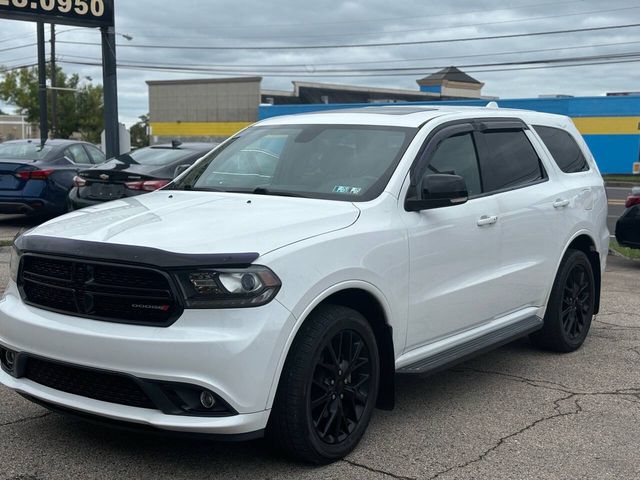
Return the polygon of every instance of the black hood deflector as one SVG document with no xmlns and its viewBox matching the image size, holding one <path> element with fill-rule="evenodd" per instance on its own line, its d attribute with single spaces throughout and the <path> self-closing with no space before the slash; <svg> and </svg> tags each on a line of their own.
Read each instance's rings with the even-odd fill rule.
<svg viewBox="0 0 640 480">
<path fill-rule="evenodd" d="M 22 253 L 34 253 L 70 257 L 78 257 L 98 261 L 102 260 L 110 262 L 150 266 L 171 269 L 175 268 L 213 266 L 246 266 L 252 264 L 260 255 L 254 252 L 244 253 L 189 254 L 179 253 L 148 247 L 97 242 L 37 235 L 24 235 L 17 238 L 14 243 L 15 247 Z"/>
</svg>

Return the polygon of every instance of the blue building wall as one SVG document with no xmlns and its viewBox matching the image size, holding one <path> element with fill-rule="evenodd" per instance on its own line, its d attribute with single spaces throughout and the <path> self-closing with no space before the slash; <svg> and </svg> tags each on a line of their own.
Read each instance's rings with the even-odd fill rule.
<svg viewBox="0 0 640 480">
<path fill-rule="evenodd" d="M 431 86 L 420 86 L 420 91 L 422 92 L 441 93 L 442 89 L 442 85 L 433 85 Z"/>
<path fill-rule="evenodd" d="M 634 162 L 640 161 L 640 96 L 616 97 L 603 97 L 542 98 L 497 100 L 498 105 L 503 108 L 511 108 L 532 110 L 571 116 L 588 144 L 602 173 L 631 173 Z M 260 120 L 276 116 L 319 111 L 372 106 L 380 104 L 305 104 L 301 105 L 283 105 L 261 106 L 259 113 Z M 461 100 L 459 101 L 411 102 L 412 105 L 448 105 L 483 106 L 487 104 L 487 100 Z"/>
</svg>

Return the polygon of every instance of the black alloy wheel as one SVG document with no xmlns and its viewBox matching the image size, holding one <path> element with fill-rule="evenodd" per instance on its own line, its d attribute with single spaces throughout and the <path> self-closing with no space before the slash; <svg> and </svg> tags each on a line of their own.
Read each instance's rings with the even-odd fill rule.
<svg viewBox="0 0 640 480">
<path fill-rule="evenodd" d="M 563 293 L 562 308 L 561 316 L 563 329 L 568 339 L 574 341 L 581 337 L 591 317 L 593 308 L 593 301 L 591 297 L 591 285 L 587 271 L 583 265 L 579 264 L 573 267 L 566 280 Z"/>
<path fill-rule="evenodd" d="M 371 326 L 362 314 L 348 307 L 328 304 L 317 307 L 303 323 L 290 349 L 282 372 L 266 432 L 271 445 L 298 459 L 317 464 L 326 464 L 340 459 L 349 454 L 358 444 L 368 425 L 376 403 L 380 378 L 380 361 L 376 338 Z"/>
<path fill-rule="evenodd" d="M 309 411 L 316 435 L 323 441 L 329 444 L 336 444 L 342 442 L 354 431 L 364 412 L 368 402 L 370 390 L 371 366 L 370 354 L 364 341 L 358 333 L 352 330 L 343 330 L 327 341 L 318 358 L 310 384 Z"/>
<path fill-rule="evenodd" d="M 584 342 L 589 331 L 595 308 L 596 289 L 594 273 L 590 260 L 584 252 L 579 250 L 568 250 L 560 264 L 552 289 L 547 306 L 542 329 L 534 333 L 530 337 L 533 343 L 545 349 L 560 352 L 571 352 L 577 350 Z"/>
</svg>

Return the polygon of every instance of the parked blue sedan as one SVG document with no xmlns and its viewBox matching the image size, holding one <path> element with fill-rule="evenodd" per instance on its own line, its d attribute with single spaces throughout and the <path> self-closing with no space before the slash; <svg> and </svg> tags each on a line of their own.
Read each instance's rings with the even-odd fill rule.
<svg viewBox="0 0 640 480">
<path fill-rule="evenodd" d="M 18 140 L 0 143 L 0 214 L 57 215 L 67 212 L 67 199 L 69 192 L 74 185 L 73 180 L 78 171 L 105 162 L 105 156 L 100 150 L 90 143 L 68 140 L 48 140 L 42 148 L 39 140 Z"/>
</svg>

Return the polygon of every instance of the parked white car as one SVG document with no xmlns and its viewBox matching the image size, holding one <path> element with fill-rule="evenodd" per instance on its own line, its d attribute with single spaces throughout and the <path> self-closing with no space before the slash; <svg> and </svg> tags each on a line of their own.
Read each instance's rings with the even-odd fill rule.
<svg viewBox="0 0 640 480">
<path fill-rule="evenodd" d="M 393 407 L 395 373 L 429 373 L 527 334 L 538 346 L 565 353 L 582 346 L 600 300 L 600 281 L 608 253 L 607 206 L 604 185 L 590 151 L 569 118 L 526 111 L 480 108 L 387 106 L 273 118 L 254 125 L 228 140 L 162 190 L 73 212 L 27 232 L 15 241 L 11 264 L 11 279 L 0 305 L 0 381 L 26 397 L 53 410 L 142 427 L 243 438 L 268 435 L 274 443 L 298 458 L 322 464 L 348 455 L 363 436 L 375 407 Z"/>
</svg>

